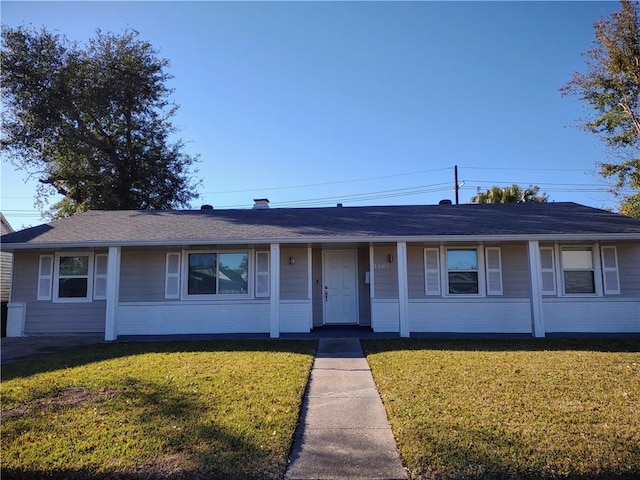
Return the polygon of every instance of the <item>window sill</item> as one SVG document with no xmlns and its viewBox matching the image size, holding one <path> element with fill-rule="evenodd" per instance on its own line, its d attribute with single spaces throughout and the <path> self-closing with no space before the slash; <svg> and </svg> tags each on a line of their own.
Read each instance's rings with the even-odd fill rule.
<svg viewBox="0 0 640 480">
<path fill-rule="evenodd" d="M 54 298 L 52 299 L 52 303 L 68 304 L 81 303 L 90 303 L 94 300 L 91 298 L 81 297 L 66 298 L 62 297 L 64 298 Z"/>
</svg>

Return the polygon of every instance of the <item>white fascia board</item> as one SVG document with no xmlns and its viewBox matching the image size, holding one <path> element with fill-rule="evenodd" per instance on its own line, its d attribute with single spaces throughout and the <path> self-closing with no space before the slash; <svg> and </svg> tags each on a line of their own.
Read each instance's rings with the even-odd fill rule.
<svg viewBox="0 0 640 480">
<path fill-rule="evenodd" d="M 197 246 L 202 245 L 268 245 L 273 243 L 288 244 L 366 243 L 367 244 L 405 242 L 409 243 L 458 242 L 504 242 L 536 240 L 541 241 L 586 241 L 619 240 L 633 240 L 640 241 L 640 233 L 606 233 L 604 234 L 556 234 L 534 235 L 530 234 L 512 235 L 455 235 L 439 236 L 435 235 L 425 236 L 365 236 L 361 237 L 357 236 L 316 237 L 256 238 L 182 239 L 127 241 L 95 241 L 63 243 L 59 242 L 28 243 L 3 245 L 2 251 L 11 252 L 21 250 L 46 250 L 75 248 L 86 249 L 117 247 Z"/>
</svg>

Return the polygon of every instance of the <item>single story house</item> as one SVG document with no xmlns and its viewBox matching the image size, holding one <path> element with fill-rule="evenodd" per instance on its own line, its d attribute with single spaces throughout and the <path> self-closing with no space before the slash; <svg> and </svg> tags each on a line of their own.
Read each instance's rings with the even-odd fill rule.
<svg viewBox="0 0 640 480">
<path fill-rule="evenodd" d="M 370 327 L 374 332 L 395 332 L 402 338 L 413 334 L 478 333 L 528 334 L 538 338 L 550 333 L 640 333 L 640 220 L 573 203 L 387 206 L 312 208 L 270 208 L 266 199 L 258 199 L 253 209 L 204 209 L 185 211 L 92 211 L 2 236 L 2 249 L 15 253 L 7 335 L 22 335 L 101 333 L 107 341 L 121 336 L 187 334 L 263 333 L 275 338 L 284 333 L 304 333 L 325 325 L 354 325 Z"/>
<path fill-rule="evenodd" d="M 4 251 L 0 251 L 0 302 L 8 302 L 9 298 L 9 293 L 11 280 L 12 262 L 13 257 L 11 253 Z M 14 232 L 14 230 L 1 212 L 0 213 L 0 235 Z"/>
</svg>

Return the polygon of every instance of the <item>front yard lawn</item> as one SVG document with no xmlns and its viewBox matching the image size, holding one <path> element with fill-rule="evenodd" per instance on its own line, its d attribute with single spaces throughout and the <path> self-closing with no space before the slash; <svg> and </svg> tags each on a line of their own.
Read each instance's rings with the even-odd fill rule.
<svg viewBox="0 0 640 480">
<path fill-rule="evenodd" d="M 413 340 L 363 341 L 366 354 L 393 428 L 402 457 L 413 478 L 428 479 L 640 479 L 640 342 L 636 340 L 540 340 L 507 341 L 497 340 Z"/>
<path fill-rule="evenodd" d="M 2 478 L 128 479 L 281 478 L 286 468 L 287 457 L 294 435 L 305 387 L 316 349 L 316 342 L 292 341 L 215 341 L 211 342 L 182 342 L 107 344 L 22 361 L 2 367 Z"/>
</svg>

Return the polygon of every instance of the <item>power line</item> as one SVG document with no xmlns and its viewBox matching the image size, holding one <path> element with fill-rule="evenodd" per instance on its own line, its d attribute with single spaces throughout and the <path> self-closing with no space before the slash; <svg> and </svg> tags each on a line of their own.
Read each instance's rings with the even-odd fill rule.
<svg viewBox="0 0 640 480">
<path fill-rule="evenodd" d="M 202 195 L 224 194 L 235 193 L 243 193 L 259 191 L 268 191 L 303 188 L 341 184 L 383 179 L 400 177 L 446 170 L 450 170 L 452 167 L 443 167 L 443 168 L 424 170 L 412 172 L 389 175 L 363 178 L 357 179 L 343 180 L 328 182 L 309 184 L 288 186 L 276 187 L 258 188 L 237 190 L 210 192 L 203 192 Z"/>
<path fill-rule="evenodd" d="M 405 196 L 442 191 L 450 190 L 450 182 L 443 182 L 441 183 L 428 185 L 416 186 L 398 189 L 386 190 L 354 194 L 340 195 L 293 200 L 278 202 L 271 202 L 275 206 L 307 206 L 333 203 L 337 201 L 350 201 L 354 202 L 379 199 Z M 233 208 L 246 206 L 246 203 L 241 205 L 222 205 L 217 208 Z"/>
<path fill-rule="evenodd" d="M 459 168 L 479 170 L 503 170 L 526 171 L 576 171 L 583 172 L 587 173 L 589 171 L 584 169 L 568 168 L 538 168 L 516 167 L 482 167 L 464 166 L 460 166 Z"/>
</svg>

